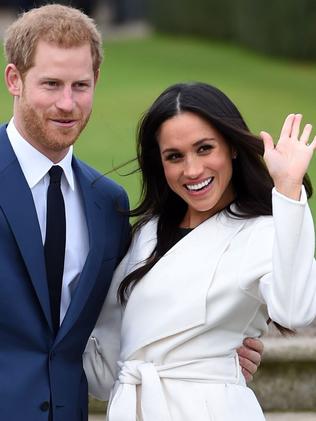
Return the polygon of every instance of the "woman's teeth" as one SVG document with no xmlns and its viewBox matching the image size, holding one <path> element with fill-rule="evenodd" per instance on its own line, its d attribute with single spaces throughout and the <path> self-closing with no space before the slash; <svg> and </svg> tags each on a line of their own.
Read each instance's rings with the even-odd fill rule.
<svg viewBox="0 0 316 421">
<path fill-rule="evenodd" d="M 214 177 L 211 177 L 199 183 L 195 184 L 185 184 L 185 186 L 188 190 L 192 191 L 196 191 L 201 190 L 207 186 L 213 181 Z"/>
</svg>

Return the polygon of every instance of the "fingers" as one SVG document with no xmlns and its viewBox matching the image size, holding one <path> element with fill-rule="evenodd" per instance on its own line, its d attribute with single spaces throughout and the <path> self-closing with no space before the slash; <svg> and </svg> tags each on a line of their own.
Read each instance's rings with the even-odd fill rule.
<svg viewBox="0 0 316 421">
<path fill-rule="evenodd" d="M 286 117 L 285 121 L 281 130 L 280 139 L 285 139 L 290 138 L 296 140 L 300 139 L 299 138 L 300 131 L 300 127 L 302 120 L 302 114 L 291 114 Z M 305 144 L 307 144 L 310 135 L 312 130 L 312 125 L 310 124 L 306 124 L 301 135 L 300 140 L 301 141 Z"/>
<path fill-rule="evenodd" d="M 252 338 L 246 338 L 243 343 L 244 345 L 237 350 L 240 365 L 242 369 L 242 372 L 247 382 L 251 381 L 261 362 L 261 356 L 264 350 L 264 346 L 261 340 Z"/>
<path fill-rule="evenodd" d="M 256 372 L 258 367 L 257 365 L 253 363 L 249 360 L 245 358 L 239 356 L 239 362 L 242 369 L 242 372 L 247 374 L 248 375 L 244 377 L 251 376 L 252 379 L 252 377 Z"/>
<path fill-rule="evenodd" d="M 287 116 L 282 127 L 280 135 L 280 139 L 289 137 L 291 134 L 293 125 L 295 118 L 295 114 L 291 114 Z"/>
<path fill-rule="evenodd" d="M 255 365 L 257 369 L 261 362 L 261 354 L 258 352 L 245 347 L 242 347 L 237 350 L 238 356 L 240 361 L 247 361 L 247 363 L 246 364 L 242 364 L 241 363 L 242 367 L 249 369 L 249 367 Z"/>
<path fill-rule="evenodd" d="M 316 148 L 316 135 L 313 140 L 309 145 L 309 147 L 313 149 L 314 151 Z"/>
<path fill-rule="evenodd" d="M 242 369 L 242 373 L 247 383 L 253 380 L 253 375 L 245 369 L 243 367 Z"/>
<path fill-rule="evenodd" d="M 265 151 L 274 149 L 274 146 L 273 139 L 269 133 L 262 131 L 261 130 L 260 135 L 261 139 L 263 140 L 264 146 Z"/>
<path fill-rule="evenodd" d="M 305 124 L 300 140 L 299 138 L 300 130 L 300 126 L 303 118 L 302 114 L 289 114 L 286 118 L 282 127 L 280 135 L 280 144 L 284 140 L 288 140 L 290 139 L 295 140 L 299 140 L 305 144 L 307 144 L 312 130 L 312 124 Z M 273 145 L 273 140 L 271 136 L 266 132 L 262 131 L 260 134 L 265 146 L 265 150 L 272 149 Z"/>
<path fill-rule="evenodd" d="M 289 134 L 289 138 L 290 137 L 294 139 L 298 139 L 300 130 L 300 126 L 302 119 L 302 114 L 295 114 L 294 117 L 293 121 L 292 130 Z"/>
<path fill-rule="evenodd" d="M 260 356 L 262 355 L 264 350 L 264 346 L 263 342 L 259 339 L 255 338 L 245 338 L 243 342 L 244 346 L 251 349 L 252 350 L 257 352 L 261 355 Z"/>
<path fill-rule="evenodd" d="M 306 124 L 302 133 L 301 138 L 300 136 L 300 141 L 301 141 L 305 144 L 307 144 L 312 130 L 312 125 L 310 124 Z"/>
</svg>

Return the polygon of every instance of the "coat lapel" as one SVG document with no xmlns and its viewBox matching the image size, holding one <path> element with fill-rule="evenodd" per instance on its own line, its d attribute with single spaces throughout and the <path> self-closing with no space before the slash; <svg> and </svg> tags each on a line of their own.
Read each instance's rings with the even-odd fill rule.
<svg viewBox="0 0 316 421">
<path fill-rule="evenodd" d="M 232 219 L 221 213 L 204 222 L 185 237 L 166 253 L 135 287 L 128 301 L 124 315 L 122 327 L 122 358 L 126 359 L 138 349 L 155 341 L 204 324 L 206 320 L 206 303 L 208 291 L 212 286 L 213 279 L 220 259 L 234 237 L 242 228 L 245 222 L 244 220 Z M 153 232 L 156 228 L 155 222 L 152 227 L 147 227 L 147 233 L 143 232 L 145 239 L 140 238 L 135 253 L 131 253 L 130 262 L 140 261 L 147 257 L 142 254 L 142 249 L 152 249 Z"/>
<path fill-rule="evenodd" d="M 104 255 L 104 250 L 106 242 L 105 222 L 107 219 L 107 209 L 103 198 L 103 201 L 93 184 L 94 178 L 87 174 L 87 170 L 73 157 L 73 168 L 80 187 L 87 224 L 89 237 L 89 252 L 79 280 L 78 286 L 73 296 L 68 310 L 58 333 L 56 340 L 58 342 L 71 328 L 79 316 L 84 306 L 89 298 L 90 293 L 97 279 L 97 277 Z"/>
<path fill-rule="evenodd" d="M 10 226 L 29 274 L 31 281 L 47 321 L 52 330 L 52 326 L 49 299 L 46 276 L 44 253 L 41 234 L 35 207 L 32 194 L 6 134 L 6 126 L 1 126 L 0 132 L 0 206 L 4 213 Z"/>
</svg>

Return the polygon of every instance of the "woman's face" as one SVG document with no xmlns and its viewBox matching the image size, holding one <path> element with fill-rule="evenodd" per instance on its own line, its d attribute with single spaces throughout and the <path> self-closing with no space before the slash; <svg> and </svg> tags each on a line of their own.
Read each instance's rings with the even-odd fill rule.
<svg viewBox="0 0 316 421">
<path fill-rule="evenodd" d="M 228 205 L 235 198 L 232 186 L 232 157 L 234 153 L 221 134 L 208 122 L 196 114 L 189 112 L 184 112 L 167 120 L 161 125 L 158 135 L 158 140 L 165 176 L 169 187 L 187 203 L 188 209 L 182 224 L 184 226 L 193 228 Z"/>
</svg>

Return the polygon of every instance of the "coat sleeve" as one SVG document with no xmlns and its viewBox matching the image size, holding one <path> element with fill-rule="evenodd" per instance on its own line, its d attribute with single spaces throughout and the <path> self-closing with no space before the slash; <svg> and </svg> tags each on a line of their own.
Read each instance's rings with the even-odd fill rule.
<svg viewBox="0 0 316 421">
<path fill-rule="evenodd" d="M 117 291 L 120 283 L 125 276 L 129 255 L 129 251 L 122 260 L 116 270 L 108 293 L 98 319 L 95 327 L 89 339 L 83 355 L 83 363 L 88 382 L 90 394 L 100 400 L 108 400 L 110 392 L 116 378 L 117 366 L 117 361 L 119 360 L 120 344 L 120 337 L 122 313 L 123 310 L 117 299 Z"/>
<path fill-rule="evenodd" d="M 272 196 L 273 218 L 262 218 L 261 222 L 255 226 L 247 244 L 244 258 L 245 264 L 241 265 L 240 273 L 243 280 L 240 285 L 266 304 L 269 316 L 272 320 L 289 329 L 295 329 L 309 324 L 316 318 L 316 265 L 314 257 L 315 245 L 315 237 L 313 220 L 308 204 L 304 187 L 303 186 L 300 201 L 295 201 L 284 196 L 273 189 Z"/>
<path fill-rule="evenodd" d="M 144 260 L 149 256 L 155 245 L 156 221 L 152 221 L 135 233 L 133 240 L 127 253 L 118 266 L 114 274 L 110 288 L 95 327 L 88 341 L 83 357 L 83 363 L 89 386 L 89 393 L 100 400 L 108 400 L 111 389 L 117 377 L 118 364 L 120 353 L 120 346 L 121 326 L 124 307 L 118 302 L 117 295 L 118 287 L 127 274 L 131 272 L 141 265 Z"/>
<path fill-rule="evenodd" d="M 289 199 L 280 194 L 274 189 L 273 194 L 273 217 L 275 234 L 273 248 L 273 272 L 260 280 L 260 291 L 268 306 L 268 311 L 271 319 L 286 327 L 293 329 L 308 325 L 312 322 L 316 315 L 316 269 L 314 257 L 315 247 L 315 236 L 313 220 L 307 201 L 305 190 L 303 187 L 300 202 Z"/>
</svg>

